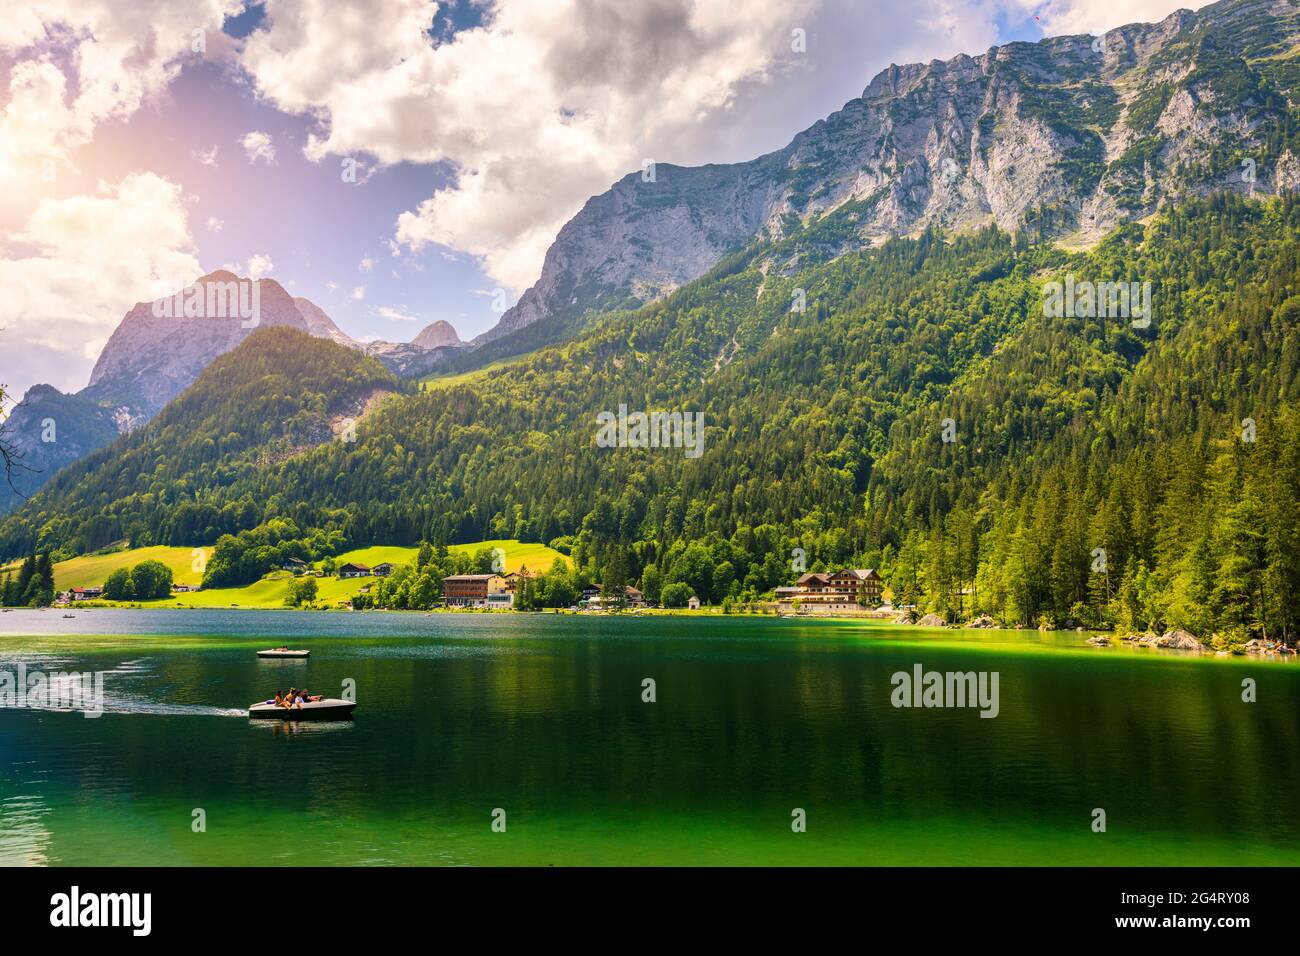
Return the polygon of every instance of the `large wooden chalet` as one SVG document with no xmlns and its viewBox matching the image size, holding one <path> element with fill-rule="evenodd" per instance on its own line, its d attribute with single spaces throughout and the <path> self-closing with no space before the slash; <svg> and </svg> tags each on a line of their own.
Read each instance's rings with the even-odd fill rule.
<svg viewBox="0 0 1300 956">
<path fill-rule="evenodd" d="M 833 572 L 810 572 L 801 576 L 794 587 L 777 588 L 778 604 L 790 605 L 797 600 L 802 607 L 830 610 L 856 610 L 863 606 L 875 606 L 881 604 L 883 589 L 883 581 L 874 569 L 847 569 Z"/>
</svg>

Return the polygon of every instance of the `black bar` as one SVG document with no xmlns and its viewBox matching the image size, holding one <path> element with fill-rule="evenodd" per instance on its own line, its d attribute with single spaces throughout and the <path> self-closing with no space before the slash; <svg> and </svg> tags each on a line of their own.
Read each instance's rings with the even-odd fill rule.
<svg viewBox="0 0 1300 956">
<path fill-rule="evenodd" d="M 285 946 L 315 951 L 347 941 L 429 945 L 498 941 L 505 935 L 540 946 L 548 940 L 590 938 L 681 945 L 687 927 L 698 926 L 704 935 L 771 943 L 782 935 L 811 942 L 846 932 L 863 941 L 903 932 L 926 944 L 949 939 L 971 943 L 1012 941 L 1068 943 L 1097 938 L 1184 942 L 1195 937 L 1229 943 L 1253 933 L 1277 934 L 1291 927 L 1294 871 L 1282 869 L 606 869 L 382 869 L 285 867 L 240 869 L 13 869 L 1 872 L 9 939 L 35 933 L 52 941 L 154 940 L 209 947 L 221 943 L 274 952 Z M 68 895 L 76 885 L 82 905 L 89 894 L 149 893 L 149 935 L 137 937 L 131 926 L 101 927 L 51 926 L 55 894 Z M 1188 925 L 1208 918 L 1212 925 Z"/>
</svg>

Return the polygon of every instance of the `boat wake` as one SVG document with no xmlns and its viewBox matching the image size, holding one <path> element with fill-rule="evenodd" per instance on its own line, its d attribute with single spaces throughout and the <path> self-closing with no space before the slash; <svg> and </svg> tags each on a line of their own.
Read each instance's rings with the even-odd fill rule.
<svg viewBox="0 0 1300 956">
<path fill-rule="evenodd" d="M 141 701 L 107 701 L 103 711 L 108 714 L 145 714 L 159 716 L 189 716 L 234 717 L 247 718 L 247 710 L 239 708 L 227 708 L 205 705 L 171 704 Z"/>
<path fill-rule="evenodd" d="M 105 700 L 97 712 L 108 715 L 198 716 L 247 718 L 247 709 L 227 708 L 205 705 L 170 704 L 145 701 L 125 701 L 119 700 Z M 0 701 L 0 712 L 29 710 L 54 713 L 85 713 L 87 708 L 32 701 L 26 701 L 19 707 Z"/>
</svg>

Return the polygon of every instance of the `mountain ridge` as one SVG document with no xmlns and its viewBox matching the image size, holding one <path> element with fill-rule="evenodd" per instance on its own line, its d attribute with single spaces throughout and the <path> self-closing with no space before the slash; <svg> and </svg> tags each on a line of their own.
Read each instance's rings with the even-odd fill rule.
<svg viewBox="0 0 1300 956">
<path fill-rule="evenodd" d="M 1213 72 L 1221 55 L 1292 52 L 1300 41 L 1300 13 L 1286 0 L 1223 0 L 1195 12 L 1179 10 L 1155 24 L 1127 24 L 1096 38 L 1086 35 L 1012 43 L 927 64 L 891 65 L 876 75 L 858 98 L 794 136 L 786 147 L 742 163 L 696 167 L 662 164 L 624 177 L 588 202 L 562 229 L 547 252 L 540 277 L 494 327 L 472 340 L 479 348 L 549 318 L 569 327 L 585 312 L 640 306 L 703 274 L 727 254 L 758 239 L 778 240 L 790 230 L 790 216 L 803 222 L 833 214 L 847 204 L 860 203 L 855 229 L 844 239 L 843 250 L 865 247 L 933 225 L 970 229 L 991 221 L 1008 233 L 1029 227 L 1043 236 L 1092 242 L 1121 222 L 1148 215 L 1172 199 L 1222 188 L 1275 193 L 1300 185 L 1300 157 L 1287 98 L 1298 90 L 1295 72 L 1257 63 L 1244 65 L 1245 81 L 1270 83 L 1275 98 L 1243 99 L 1237 112 L 1219 112 Z M 1223 149 L 1255 149 L 1251 180 L 1195 168 Z M 1281 149 L 1266 136 L 1270 122 L 1288 129 Z M 1275 39 L 1259 36 L 1276 26 Z"/>
</svg>

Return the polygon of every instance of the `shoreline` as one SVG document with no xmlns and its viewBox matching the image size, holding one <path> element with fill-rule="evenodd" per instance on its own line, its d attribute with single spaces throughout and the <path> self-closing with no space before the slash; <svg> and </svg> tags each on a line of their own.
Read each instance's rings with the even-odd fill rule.
<svg viewBox="0 0 1300 956">
<path fill-rule="evenodd" d="M 374 613 L 386 617 L 470 617 L 492 615 L 538 619 L 561 617 L 608 619 L 623 616 L 635 619 L 672 618 L 705 618 L 719 622 L 757 619 L 836 626 L 857 625 L 850 630 L 860 636 L 905 639 L 909 631 L 932 638 L 950 634 L 953 639 L 944 643 L 952 647 L 979 646 L 973 638 L 984 635 L 1001 638 L 1004 644 L 1084 657 L 1102 656 L 1126 659 L 1199 659 L 1233 661 L 1241 663 L 1300 663 L 1295 652 L 1280 654 L 1274 650 L 1253 652 L 1225 652 L 1206 647 L 1195 648 L 1163 646 L 1112 633 L 1077 629 L 1043 630 L 1032 628 L 908 624 L 877 616 L 788 615 L 736 610 L 727 615 L 716 609 L 656 609 L 637 611 L 579 611 L 561 610 L 517 611 L 502 609 L 411 610 L 373 609 Z M 99 604 L 82 608 L 87 611 L 111 612 L 295 612 L 336 610 L 327 608 L 255 607 L 212 607 Z M 17 630 L 5 632 L 6 618 L 0 613 L 0 638 L 51 638 L 106 637 L 123 635 L 70 630 L 39 632 Z M 12 608 L 7 611 L 37 613 L 52 621 L 64 620 L 60 608 Z M 326 615 L 337 620 L 342 614 Z M 891 632 L 872 635 L 870 631 Z M 1070 643 L 1058 642 L 1065 636 Z M 1050 636 L 1054 641 L 1040 640 Z M 187 636 L 178 631 L 174 636 Z"/>
</svg>

